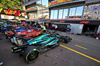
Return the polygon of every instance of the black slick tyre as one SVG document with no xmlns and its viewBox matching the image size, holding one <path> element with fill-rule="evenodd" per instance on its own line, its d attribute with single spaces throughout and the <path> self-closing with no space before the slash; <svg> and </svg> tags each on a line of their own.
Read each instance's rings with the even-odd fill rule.
<svg viewBox="0 0 100 66">
<path fill-rule="evenodd" d="M 40 53 L 39 50 L 35 49 L 35 47 L 33 46 L 28 46 L 25 50 L 23 54 L 23 56 L 24 60 L 28 63 L 31 63 L 35 61 L 38 57 Z"/>
<path fill-rule="evenodd" d="M 65 40 L 65 43 L 67 43 L 71 40 L 73 40 L 71 38 L 66 36 L 64 40 Z"/>
</svg>

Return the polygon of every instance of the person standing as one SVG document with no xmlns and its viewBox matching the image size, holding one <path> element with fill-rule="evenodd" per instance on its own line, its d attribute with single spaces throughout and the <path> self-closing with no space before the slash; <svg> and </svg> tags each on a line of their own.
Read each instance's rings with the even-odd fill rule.
<svg viewBox="0 0 100 66">
<path fill-rule="evenodd" d="M 55 28 L 55 25 L 53 23 L 52 25 L 52 30 L 56 29 Z"/>
<path fill-rule="evenodd" d="M 67 25 L 67 31 L 66 29 L 67 33 L 70 33 L 71 29 L 71 25 Z"/>
<path fill-rule="evenodd" d="M 34 23 L 35 28 L 36 27 L 36 23 Z"/>
<path fill-rule="evenodd" d="M 23 23 L 25 26 L 25 21 Z"/>
<path fill-rule="evenodd" d="M 31 26 L 34 27 L 34 24 L 32 22 Z"/>
<path fill-rule="evenodd" d="M 55 29 L 56 31 L 58 26 L 56 25 L 55 25 Z"/>
<path fill-rule="evenodd" d="M 40 24 L 41 28 L 43 27 L 42 23 L 41 26 Z"/>
<path fill-rule="evenodd" d="M 90 34 L 90 30 L 88 26 L 86 33 L 86 37 L 87 36 Z"/>
<path fill-rule="evenodd" d="M 46 28 L 43 24 L 42 29 L 43 27 L 43 32 L 46 32 Z"/>
<path fill-rule="evenodd" d="M 23 24 L 23 22 L 21 22 L 21 27 Z"/>
<path fill-rule="evenodd" d="M 49 30 L 49 26 L 48 23 L 46 27 L 47 29 L 48 30 Z"/>
</svg>

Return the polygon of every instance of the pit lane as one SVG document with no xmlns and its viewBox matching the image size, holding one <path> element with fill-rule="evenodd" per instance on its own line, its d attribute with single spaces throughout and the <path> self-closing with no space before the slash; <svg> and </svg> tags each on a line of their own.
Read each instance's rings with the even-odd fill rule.
<svg viewBox="0 0 100 66">
<path fill-rule="evenodd" d="M 57 47 L 46 52 L 40 55 L 38 59 L 33 63 L 29 64 L 27 64 L 21 56 L 20 58 L 18 54 L 15 54 L 11 53 L 11 47 L 13 47 L 13 46 L 9 40 L 7 39 L 6 38 L 3 33 L 2 35 L 1 33 L 0 38 L 2 38 L 2 40 L 0 40 L 0 61 L 3 61 L 4 62 L 3 66 L 100 66 L 100 63 L 97 62 L 91 59 L 81 55 L 70 50 L 61 46 Z M 64 43 L 60 43 L 66 47 L 70 48 L 77 51 L 89 56 L 90 57 L 91 57 L 97 60 L 100 60 L 100 51 L 99 53 L 100 49 L 99 50 L 100 46 L 100 43 L 99 45 L 100 40 L 96 40 L 95 38 L 87 37 L 88 36 L 79 35 L 67 34 L 63 32 L 58 32 L 60 31 L 56 32 L 62 35 L 67 35 L 71 37 L 72 37 L 73 40 L 67 44 Z M 87 48 L 87 50 L 82 49 L 82 48 L 74 46 L 76 45 L 76 44 L 83 47 Z"/>
</svg>

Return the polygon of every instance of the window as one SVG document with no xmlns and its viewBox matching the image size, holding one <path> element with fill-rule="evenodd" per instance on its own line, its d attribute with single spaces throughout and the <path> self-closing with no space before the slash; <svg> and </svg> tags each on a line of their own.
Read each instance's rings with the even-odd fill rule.
<svg viewBox="0 0 100 66">
<path fill-rule="evenodd" d="M 29 19 L 36 19 L 36 13 L 29 13 L 28 16 L 29 14 Z"/>
<path fill-rule="evenodd" d="M 49 19 L 49 10 L 47 9 L 45 10 L 43 10 L 43 15 L 44 19 Z"/>
<path fill-rule="evenodd" d="M 58 10 L 51 10 L 50 20 L 51 19 L 57 19 L 58 15 Z"/>
<path fill-rule="evenodd" d="M 26 1 L 22 0 L 22 4 L 25 4 L 25 2 Z"/>
<path fill-rule="evenodd" d="M 83 6 L 78 7 L 70 8 L 69 18 L 81 18 L 82 16 L 83 10 Z"/>
<path fill-rule="evenodd" d="M 42 9 L 42 5 L 41 0 L 40 0 L 38 1 L 37 2 L 37 9 L 40 10 Z"/>
<path fill-rule="evenodd" d="M 42 11 L 41 10 L 36 12 L 38 12 L 38 19 L 42 18 L 43 14 L 42 16 Z"/>
<path fill-rule="evenodd" d="M 57 19 L 58 14 L 58 10 L 54 10 L 54 14 L 52 15 L 54 15 L 54 19 Z"/>
<path fill-rule="evenodd" d="M 77 7 L 76 12 L 75 18 L 81 18 L 83 11 L 83 6 L 79 6 L 81 7 Z"/>
<path fill-rule="evenodd" d="M 54 19 L 53 16 L 53 10 L 51 10 L 51 12 L 50 19 Z"/>
<path fill-rule="evenodd" d="M 38 3 L 36 4 L 41 4 L 41 0 L 40 0 L 36 2 Z"/>
<path fill-rule="evenodd" d="M 37 2 L 38 10 L 39 10 L 43 9 L 48 8 L 48 0 L 40 0 L 38 1 Z"/>
<path fill-rule="evenodd" d="M 42 0 L 42 4 L 43 8 L 47 8 L 48 6 L 48 0 Z"/>
<path fill-rule="evenodd" d="M 57 19 L 62 19 L 63 11 L 63 9 L 60 9 L 59 12 L 59 18 Z"/>
<path fill-rule="evenodd" d="M 75 16 L 76 7 L 74 8 L 70 8 L 69 18 L 74 18 Z"/>
<path fill-rule="evenodd" d="M 68 9 L 64 9 L 63 18 L 63 19 L 67 19 L 68 13 Z"/>
</svg>

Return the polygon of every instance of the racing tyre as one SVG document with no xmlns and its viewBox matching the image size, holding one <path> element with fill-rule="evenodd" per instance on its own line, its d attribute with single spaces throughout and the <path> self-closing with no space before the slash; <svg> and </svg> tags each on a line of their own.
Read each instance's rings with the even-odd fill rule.
<svg viewBox="0 0 100 66">
<path fill-rule="evenodd" d="M 23 56 L 23 57 L 27 63 L 31 63 L 35 61 L 38 57 L 40 53 L 39 50 L 35 49 L 35 47 L 34 46 L 30 46 L 26 48 L 24 53 Z"/>
<path fill-rule="evenodd" d="M 64 38 L 64 42 L 67 43 L 70 41 L 65 39 Z"/>
<path fill-rule="evenodd" d="M 73 40 L 69 37 L 67 35 L 64 39 L 65 43 L 67 43 L 71 40 Z"/>
</svg>

